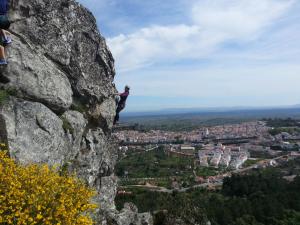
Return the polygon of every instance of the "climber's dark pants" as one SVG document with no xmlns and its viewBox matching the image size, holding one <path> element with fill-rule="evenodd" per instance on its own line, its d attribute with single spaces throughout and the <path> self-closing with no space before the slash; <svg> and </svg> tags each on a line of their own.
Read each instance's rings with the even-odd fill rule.
<svg viewBox="0 0 300 225">
<path fill-rule="evenodd" d="M 115 125 L 117 121 L 118 123 L 119 119 L 119 113 L 125 108 L 125 104 L 118 104 L 118 106 L 116 110 L 116 115 L 114 119 L 114 123 Z"/>
<path fill-rule="evenodd" d="M 10 22 L 7 16 L 8 15 L 0 15 L 0 29 L 8 30 L 10 26 Z"/>
</svg>

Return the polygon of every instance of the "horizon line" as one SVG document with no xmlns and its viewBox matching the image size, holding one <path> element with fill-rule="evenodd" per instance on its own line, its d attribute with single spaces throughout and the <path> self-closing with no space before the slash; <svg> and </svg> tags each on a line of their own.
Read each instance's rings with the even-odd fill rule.
<svg viewBox="0 0 300 225">
<path fill-rule="evenodd" d="M 155 109 L 151 110 L 147 110 L 133 111 L 135 110 L 129 111 L 124 111 L 123 113 L 124 115 L 128 114 L 141 113 L 164 113 L 173 112 L 171 111 L 178 113 L 178 111 L 182 110 L 186 112 L 190 112 L 200 110 L 204 111 L 209 112 L 209 110 L 220 111 L 224 110 L 226 111 L 245 110 L 252 110 L 267 109 L 271 110 L 272 109 L 295 109 L 299 108 L 300 110 L 300 104 L 296 104 L 292 105 L 283 105 L 263 106 L 220 106 L 200 107 L 187 107 L 169 108 Z"/>
</svg>

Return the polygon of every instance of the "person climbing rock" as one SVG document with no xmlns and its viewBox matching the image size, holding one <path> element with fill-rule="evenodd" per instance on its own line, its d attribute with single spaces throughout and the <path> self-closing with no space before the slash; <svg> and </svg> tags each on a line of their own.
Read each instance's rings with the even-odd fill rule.
<svg viewBox="0 0 300 225">
<path fill-rule="evenodd" d="M 124 92 L 123 93 L 119 93 L 117 94 L 120 98 L 117 103 L 116 115 L 114 119 L 114 126 L 119 120 L 119 113 L 125 108 L 127 97 L 128 99 L 130 87 L 126 85 L 125 88 Z"/>
<path fill-rule="evenodd" d="M 10 22 L 7 15 L 9 8 L 9 0 L 0 0 L 0 33 L 1 37 L 0 42 L 0 65 L 6 65 L 7 63 L 7 61 L 5 55 L 5 51 L 4 47 L 12 42 L 10 37 L 7 35 L 10 34 L 7 30 L 8 30 L 10 26 Z"/>
</svg>

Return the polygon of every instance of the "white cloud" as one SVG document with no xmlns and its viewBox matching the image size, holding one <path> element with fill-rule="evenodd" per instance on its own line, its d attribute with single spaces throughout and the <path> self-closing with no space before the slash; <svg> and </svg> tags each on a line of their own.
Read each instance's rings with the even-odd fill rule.
<svg viewBox="0 0 300 225">
<path fill-rule="evenodd" d="M 286 13 L 295 1 L 293 0 L 199 0 L 194 3 L 191 9 L 192 14 L 190 23 L 168 26 L 163 26 L 155 25 L 138 30 L 130 34 L 124 34 L 108 39 L 108 43 L 116 60 L 117 68 L 121 71 L 125 71 L 132 70 L 156 63 L 163 62 L 178 61 L 184 59 L 196 59 L 206 57 L 218 50 L 220 45 L 229 40 L 242 41 L 251 41 L 258 37 L 263 32 L 265 28 L 273 23 L 279 18 Z"/>
<path fill-rule="evenodd" d="M 282 15 L 290 8 L 294 1 L 294 0 L 244 0 L 203 0 L 194 5 L 192 9 L 192 18 L 194 23 L 207 30 L 218 33 L 222 33 L 228 37 L 233 38 L 249 39 L 253 34 L 255 36 L 261 32 L 263 28 L 273 23 L 276 19 Z"/>
<path fill-rule="evenodd" d="M 194 57 L 208 54 L 222 38 L 217 36 L 206 40 L 202 36 L 204 35 L 197 26 L 178 25 L 169 27 L 157 26 L 142 29 L 130 35 L 120 35 L 112 39 L 108 39 L 108 43 L 112 50 L 114 56 L 115 56 L 117 64 L 123 70 L 129 70 L 138 68 L 161 60 L 168 61 L 186 56 L 189 57 Z"/>
</svg>

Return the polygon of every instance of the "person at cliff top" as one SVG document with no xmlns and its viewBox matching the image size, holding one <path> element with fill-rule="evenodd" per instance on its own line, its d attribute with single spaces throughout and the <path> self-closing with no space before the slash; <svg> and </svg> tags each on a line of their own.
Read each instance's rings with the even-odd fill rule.
<svg viewBox="0 0 300 225">
<path fill-rule="evenodd" d="M 125 87 L 125 91 L 123 93 L 119 93 L 117 94 L 120 98 L 120 99 L 117 104 L 116 115 L 114 119 L 114 126 L 119 120 L 119 113 L 125 108 L 127 97 L 128 99 L 129 94 L 129 90 L 130 90 L 129 86 L 126 85 Z"/>
<path fill-rule="evenodd" d="M 7 63 L 5 55 L 5 51 L 4 47 L 12 42 L 11 38 L 8 37 L 7 34 L 11 34 L 6 30 L 8 30 L 10 26 L 10 22 L 8 19 L 7 15 L 9 8 L 9 0 L 0 0 L 0 33 L 1 37 L 0 42 L 0 65 L 6 65 Z"/>
</svg>

